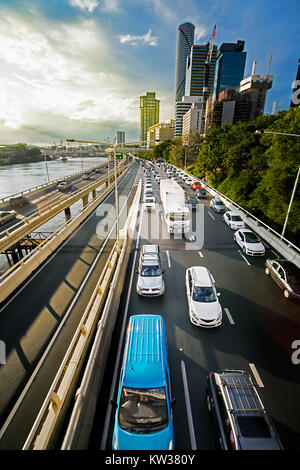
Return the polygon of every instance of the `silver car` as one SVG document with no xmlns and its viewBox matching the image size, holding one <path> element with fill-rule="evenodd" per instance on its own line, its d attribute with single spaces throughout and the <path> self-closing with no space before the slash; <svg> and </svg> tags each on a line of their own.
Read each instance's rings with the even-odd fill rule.
<svg viewBox="0 0 300 470">
<path fill-rule="evenodd" d="M 137 293 L 142 296 L 150 297 L 163 295 L 165 289 L 162 270 L 158 259 L 153 258 L 145 259 L 141 256 L 141 258 L 138 270 Z"/>
</svg>

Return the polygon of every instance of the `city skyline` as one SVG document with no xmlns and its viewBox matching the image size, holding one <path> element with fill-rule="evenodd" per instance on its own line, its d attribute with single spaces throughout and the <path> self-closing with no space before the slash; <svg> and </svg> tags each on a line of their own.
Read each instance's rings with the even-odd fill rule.
<svg viewBox="0 0 300 470">
<path fill-rule="evenodd" d="M 120 128 L 126 131 L 126 141 L 137 141 L 139 133 L 139 97 L 151 89 L 160 101 L 160 121 L 174 119 L 175 70 L 177 26 L 188 21 L 195 25 L 194 45 L 207 44 L 216 23 L 215 45 L 219 46 L 224 42 L 245 41 L 247 56 L 244 77 L 250 76 L 253 62 L 257 61 L 257 74 L 266 75 L 269 57 L 273 56 L 270 73 L 274 76 L 273 88 L 268 92 L 265 113 L 271 113 L 274 101 L 279 101 L 277 110 L 289 109 L 298 63 L 299 25 L 300 8 L 297 0 L 266 2 L 262 5 L 258 0 L 242 6 L 237 0 L 228 0 L 221 3 L 211 0 L 191 0 L 182 4 L 178 1 L 144 0 L 50 0 L 46 1 L 28 0 L 0 0 L 1 23 L 0 80 L 0 118 L 1 144 L 24 142 L 31 144 L 48 144 L 68 138 L 88 139 L 102 141 L 108 137 L 111 142 Z"/>
</svg>

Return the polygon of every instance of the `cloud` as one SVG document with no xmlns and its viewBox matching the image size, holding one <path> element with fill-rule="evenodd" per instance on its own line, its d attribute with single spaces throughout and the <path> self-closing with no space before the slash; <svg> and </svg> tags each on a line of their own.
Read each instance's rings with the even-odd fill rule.
<svg viewBox="0 0 300 470">
<path fill-rule="evenodd" d="M 150 28 L 149 30 L 145 35 L 137 36 L 139 35 L 133 36 L 129 34 L 125 35 L 118 35 L 121 44 L 128 43 L 133 46 L 144 45 L 157 46 L 157 41 L 158 37 L 152 36 L 152 31 Z"/>
<path fill-rule="evenodd" d="M 2 72 L 0 78 L 0 117 L 2 138 L 9 137 L 15 132 L 15 142 L 19 137 L 18 130 L 28 130 L 28 142 L 37 134 L 31 130 L 40 127 L 40 117 L 43 116 L 45 129 L 48 121 L 52 130 L 55 123 L 58 134 L 64 127 L 64 122 L 77 123 L 76 130 L 82 132 L 85 123 L 100 128 L 108 122 L 119 122 L 138 127 L 138 99 L 135 86 L 127 72 L 121 72 L 120 61 L 106 33 L 92 20 L 79 20 L 75 23 L 54 22 L 39 16 L 22 16 L 3 7 L 0 11 L 0 65 Z"/>
<path fill-rule="evenodd" d="M 69 4 L 74 7 L 77 7 L 83 10 L 88 10 L 89 12 L 93 12 L 99 5 L 99 1 L 97 0 L 69 0 Z"/>
</svg>

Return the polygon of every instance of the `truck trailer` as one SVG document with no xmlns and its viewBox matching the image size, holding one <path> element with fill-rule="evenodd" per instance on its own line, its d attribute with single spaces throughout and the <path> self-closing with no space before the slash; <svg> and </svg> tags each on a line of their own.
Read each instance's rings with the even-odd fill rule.
<svg viewBox="0 0 300 470">
<path fill-rule="evenodd" d="M 168 233 L 185 233 L 189 232 L 190 228 L 190 213 L 188 209 L 185 204 L 185 193 L 183 189 L 174 180 L 166 179 L 162 179 L 160 183 L 160 196 L 162 207 L 163 214 L 163 218 L 165 222 L 167 227 Z"/>
</svg>

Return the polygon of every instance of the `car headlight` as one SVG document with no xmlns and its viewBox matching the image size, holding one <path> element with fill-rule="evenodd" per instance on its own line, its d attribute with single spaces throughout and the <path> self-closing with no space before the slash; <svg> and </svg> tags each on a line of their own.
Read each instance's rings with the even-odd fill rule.
<svg viewBox="0 0 300 470">
<path fill-rule="evenodd" d="M 145 289 L 139 286 L 138 285 L 138 290 L 142 291 L 146 290 Z"/>
<path fill-rule="evenodd" d="M 195 312 L 191 311 L 191 315 L 194 320 L 198 320 L 198 317 Z"/>
</svg>

